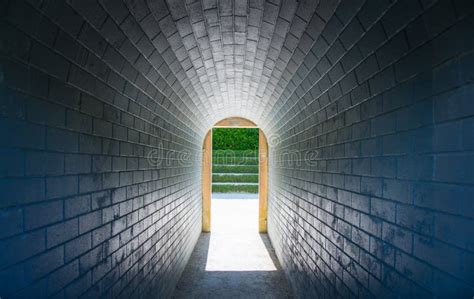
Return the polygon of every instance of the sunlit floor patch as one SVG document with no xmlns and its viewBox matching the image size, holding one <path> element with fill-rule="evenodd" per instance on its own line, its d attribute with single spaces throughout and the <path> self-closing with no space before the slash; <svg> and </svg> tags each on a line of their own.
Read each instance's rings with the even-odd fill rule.
<svg viewBox="0 0 474 299">
<path fill-rule="evenodd" d="M 210 238 L 207 260 L 205 270 L 208 271 L 276 271 L 277 269 L 258 231 L 258 200 L 256 197 L 252 199 L 231 199 L 213 198 L 211 202 L 211 225 L 212 231 Z"/>
<path fill-rule="evenodd" d="M 176 288 L 174 298 L 180 298 L 291 298 L 291 292 L 285 277 L 276 258 L 267 235 L 258 233 L 258 196 L 253 197 L 238 198 L 227 195 L 212 198 L 211 203 L 211 233 L 203 233 L 200 237 L 188 264 Z"/>
</svg>

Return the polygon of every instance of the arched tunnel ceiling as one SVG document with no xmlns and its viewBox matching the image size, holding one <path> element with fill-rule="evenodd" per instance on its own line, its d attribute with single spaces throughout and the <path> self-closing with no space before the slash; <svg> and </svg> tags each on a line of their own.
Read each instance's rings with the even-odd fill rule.
<svg viewBox="0 0 474 299">
<path fill-rule="evenodd" d="M 302 64 L 338 5 L 340 1 L 330 0 L 305 0 L 301 1 L 289 0 L 240 0 L 236 1 L 228 0 L 138 0 L 125 2 L 141 28 L 149 37 L 153 45 L 176 78 L 184 91 L 191 107 L 197 118 L 205 120 L 209 126 L 226 117 L 233 116 L 242 116 L 254 121 L 260 126 L 265 127 L 272 121 L 278 110 L 294 91 L 301 80 L 297 81 L 299 72 L 307 72 L 307 67 Z"/>
</svg>

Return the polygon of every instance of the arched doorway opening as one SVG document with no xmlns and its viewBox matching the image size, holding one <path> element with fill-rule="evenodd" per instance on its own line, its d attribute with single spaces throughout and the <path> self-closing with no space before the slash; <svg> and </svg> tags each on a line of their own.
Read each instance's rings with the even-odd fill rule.
<svg viewBox="0 0 474 299">
<path fill-rule="evenodd" d="M 211 232 L 211 208 L 212 186 L 212 128 L 258 128 L 256 124 L 247 119 L 239 117 L 230 117 L 222 120 L 218 122 L 210 129 L 206 135 L 203 143 L 202 186 L 202 232 Z M 268 144 L 266 136 L 260 128 L 259 130 L 259 147 L 258 151 L 259 165 L 259 177 L 258 198 L 259 196 L 258 228 L 260 233 L 267 233 L 267 211 L 268 189 Z"/>
</svg>

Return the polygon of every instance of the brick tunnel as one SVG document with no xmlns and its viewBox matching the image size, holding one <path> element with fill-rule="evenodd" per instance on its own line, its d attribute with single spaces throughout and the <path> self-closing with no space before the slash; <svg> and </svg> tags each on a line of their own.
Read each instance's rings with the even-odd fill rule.
<svg viewBox="0 0 474 299">
<path fill-rule="evenodd" d="M 470 0 L 135 0 L 1 0 L 0 9 L 0 298 L 77 298 L 170 298 L 202 232 L 202 153 L 204 136 L 214 124 L 227 117 L 242 117 L 255 123 L 269 138 L 268 236 L 295 297 L 334 298 L 470 298 L 474 297 L 474 4 Z"/>
</svg>

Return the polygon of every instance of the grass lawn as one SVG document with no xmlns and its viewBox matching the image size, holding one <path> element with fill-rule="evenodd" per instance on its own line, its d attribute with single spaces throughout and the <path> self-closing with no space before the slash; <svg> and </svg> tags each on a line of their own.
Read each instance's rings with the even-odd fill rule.
<svg viewBox="0 0 474 299">
<path fill-rule="evenodd" d="M 258 193 L 258 185 L 213 185 L 212 188 L 212 192 L 221 193 L 229 193 L 233 192 L 238 193 Z"/>
<path fill-rule="evenodd" d="M 252 158 L 231 157 L 230 157 L 215 157 L 217 158 L 213 158 L 213 164 L 219 164 L 230 165 L 228 164 L 237 165 L 257 165 L 258 163 L 258 159 Z"/>
<path fill-rule="evenodd" d="M 212 181 L 215 182 L 243 182 L 254 183 L 258 183 L 258 176 L 257 174 L 253 175 L 218 175 L 214 174 L 213 177 Z"/>
<path fill-rule="evenodd" d="M 253 173 L 258 174 L 258 165 L 245 165 L 239 166 L 241 165 L 234 166 L 214 165 L 212 169 L 213 173 Z"/>
</svg>

